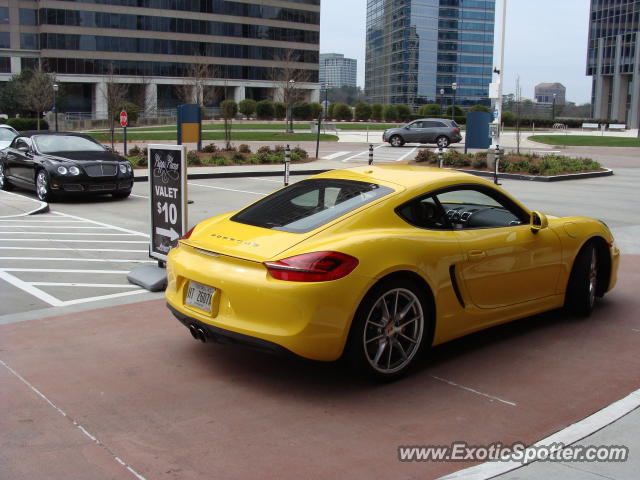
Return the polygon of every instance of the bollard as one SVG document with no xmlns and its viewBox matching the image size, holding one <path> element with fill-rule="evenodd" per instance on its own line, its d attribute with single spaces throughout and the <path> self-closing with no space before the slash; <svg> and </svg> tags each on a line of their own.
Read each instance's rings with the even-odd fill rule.
<svg viewBox="0 0 640 480">
<path fill-rule="evenodd" d="M 494 184 L 498 185 L 499 184 L 498 180 L 498 176 L 500 159 L 500 146 L 496 145 L 495 151 L 494 166 Z"/>
<path fill-rule="evenodd" d="M 284 175 L 284 186 L 288 186 L 289 184 L 289 170 L 290 166 L 291 154 L 290 146 L 287 144 L 285 149 L 284 168 L 285 166 Z"/>
<path fill-rule="evenodd" d="M 444 158 L 443 148 L 439 146 L 437 155 L 438 157 L 439 168 L 443 168 Z"/>
<path fill-rule="evenodd" d="M 369 146 L 369 159 L 368 164 L 371 165 L 373 164 L 373 146 L 371 143 Z"/>
</svg>

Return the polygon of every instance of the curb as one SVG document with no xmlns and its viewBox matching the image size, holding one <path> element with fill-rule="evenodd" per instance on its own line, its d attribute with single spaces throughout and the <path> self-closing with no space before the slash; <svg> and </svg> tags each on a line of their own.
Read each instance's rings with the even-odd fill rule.
<svg viewBox="0 0 640 480">
<path fill-rule="evenodd" d="M 609 176 L 613 175 L 613 170 L 609 169 L 604 169 L 604 171 L 567 174 L 551 176 L 538 176 L 522 174 L 502 173 L 498 173 L 498 178 L 505 179 L 543 182 L 550 182 L 582 179 Z M 495 177 L 493 172 L 462 169 L 457 169 L 453 168 L 457 171 L 483 177 Z"/>
<path fill-rule="evenodd" d="M 187 179 L 198 179 L 221 178 L 232 178 L 253 177 L 257 176 L 266 177 L 270 176 L 275 177 L 285 176 L 283 171 L 239 171 L 237 172 L 205 173 L 200 174 L 196 173 L 187 175 Z M 329 169 L 314 169 L 312 170 L 296 170 L 290 171 L 290 175 L 315 175 L 331 170 Z M 143 176 L 138 176 L 134 177 L 134 182 L 148 182 L 148 175 Z"/>
</svg>

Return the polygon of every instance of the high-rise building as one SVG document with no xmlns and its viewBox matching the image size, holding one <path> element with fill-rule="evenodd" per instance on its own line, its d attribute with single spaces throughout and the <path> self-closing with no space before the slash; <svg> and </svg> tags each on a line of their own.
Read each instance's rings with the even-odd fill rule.
<svg viewBox="0 0 640 480">
<path fill-rule="evenodd" d="M 327 86 L 327 88 L 340 88 L 344 86 L 357 87 L 357 59 L 345 58 L 343 54 L 331 53 L 326 54 L 320 54 L 320 62 L 319 81 L 321 86 Z"/>
<path fill-rule="evenodd" d="M 468 106 L 478 104 L 489 105 L 489 85 L 492 79 L 494 29 L 495 17 L 495 0 L 367 0 L 367 12 L 365 93 L 369 101 L 379 103 L 405 104 L 415 106 L 430 103 L 438 103 L 444 106 L 454 104 Z"/>
<path fill-rule="evenodd" d="M 633 128 L 638 128 L 640 121 L 640 0 L 591 0 L 590 25 L 587 64 L 587 75 L 593 76 L 592 93 L 592 117 L 621 121 Z"/>
<path fill-rule="evenodd" d="M 131 97 L 136 92 L 147 111 L 183 103 L 175 94 L 180 85 L 190 85 L 197 70 L 206 72 L 203 88 L 224 90 L 224 97 L 239 100 L 246 98 L 260 99 L 277 97 L 283 82 L 294 79 L 308 100 L 318 100 L 320 0 L 90 0 L 43 2 L 24 0 L 11 0 L 0 5 L 0 83 L 24 69 L 38 67 L 55 75 L 65 94 L 67 111 L 90 112 L 102 118 L 106 116 L 105 81 L 128 84 Z M 219 102 L 222 95 L 208 95 L 212 102 Z"/>
<path fill-rule="evenodd" d="M 541 83 L 535 86 L 534 93 L 535 93 L 534 98 L 537 103 L 564 105 L 566 102 L 566 88 L 560 83 L 555 82 L 553 83 Z"/>
</svg>

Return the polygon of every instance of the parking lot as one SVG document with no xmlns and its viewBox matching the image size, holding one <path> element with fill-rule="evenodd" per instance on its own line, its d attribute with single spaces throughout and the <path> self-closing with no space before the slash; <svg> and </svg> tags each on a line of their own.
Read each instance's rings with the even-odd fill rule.
<svg viewBox="0 0 640 480">
<path fill-rule="evenodd" d="M 32 216 L 0 218 L 0 365 L 0 463 L 5 478 L 64 478 L 338 478 L 349 472 L 349 478 L 434 478 L 464 468 L 471 463 L 400 463 L 396 449 L 402 445 L 446 445 L 460 439 L 472 444 L 535 442 L 638 389 L 640 327 L 637 285 L 640 278 L 640 214 L 635 208 L 640 169 L 620 168 L 613 177 L 557 183 L 504 181 L 504 187 L 531 208 L 555 215 L 585 215 L 604 219 L 614 231 L 623 253 L 619 284 L 588 320 L 567 319 L 559 311 L 537 316 L 440 346 L 413 376 L 395 383 L 375 386 L 353 379 L 341 365 L 287 360 L 238 348 L 197 343 L 167 310 L 161 294 L 151 294 L 126 282 L 126 273 L 137 266 L 152 263 L 147 254 L 149 222 L 148 183 L 138 182 L 130 199 L 67 199 L 51 204 L 51 211 Z M 283 186 L 281 178 L 255 175 L 239 178 L 189 180 L 189 224 L 238 208 Z M 367 149 L 359 148 L 324 154 L 344 165 L 366 161 Z M 382 146 L 375 151 L 378 161 L 395 162 L 413 148 L 393 149 Z"/>
</svg>

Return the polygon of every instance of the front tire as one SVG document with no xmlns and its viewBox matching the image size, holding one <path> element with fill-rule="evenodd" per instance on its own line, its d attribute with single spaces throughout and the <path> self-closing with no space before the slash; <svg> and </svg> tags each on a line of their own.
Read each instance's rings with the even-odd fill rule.
<svg viewBox="0 0 640 480">
<path fill-rule="evenodd" d="M 119 192 L 112 193 L 112 197 L 115 199 L 124 199 L 129 197 L 131 193 L 131 190 L 127 191 Z"/>
<path fill-rule="evenodd" d="M 599 265 L 598 252 L 596 247 L 592 242 L 581 249 L 574 263 L 567 288 L 565 299 L 565 307 L 569 312 L 582 317 L 590 316 L 595 306 L 598 288 L 598 273 Z"/>
<path fill-rule="evenodd" d="M 13 185 L 9 183 L 9 182 L 6 177 L 5 168 L 4 164 L 0 161 L 0 190 L 8 191 L 13 190 Z"/>
<path fill-rule="evenodd" d="M 437 147 L 446 148 L 450 145 L 450 141 L 448 137 L 444 136 L 439 136 L 436 140 Z"/>
<path fill-rule="evenodd" d="M 39 200 L 46 202 L 50 202 L 54 201 L 54 196 L 51 191 L 51 186 L 49 176 L 46 170 L 40 168 L 36 175 L 36 194 Z"/>
<path fill-rule="evenodd" d="M 431 330 L 431 300 L 425 292 L 409 279 L 394 279 L 384 281 L 373 287 L 363 300 L 357 311 L 352 325 L 346 350 L 347 358 L 351 366 L 360 375 L 380 380 L 391 380 L 405 375 L 420 357 Z"/>
<path fill-rule="evenodd" d="M 389 142 L 392 147 L 400 147 L 404 145 L 404 140 L 401 136 L 397 135 L 395 135 L 390 138 Z"/>
</svg>

